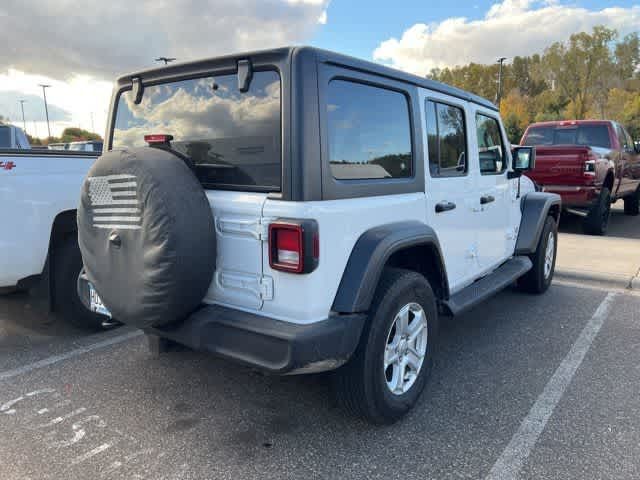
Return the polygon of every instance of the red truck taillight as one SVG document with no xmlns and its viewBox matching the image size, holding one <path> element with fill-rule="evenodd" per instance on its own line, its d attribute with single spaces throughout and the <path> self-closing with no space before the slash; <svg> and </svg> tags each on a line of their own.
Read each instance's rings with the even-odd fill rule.
<svg viewBox="0 0 640 480">
<path fill-rule="evenodd" d="M 301 220 L 279 219 L 270 224 L 268 236 L 269 240 L 269 262 L 272 269 L 293 273 L 309 273 L 317 267 L 319 256 L 319 240 L 317 224 L 314 220 Z"/>
<path fill-rule="evenodd" d="M 592 152 L 588 152 L 583 155 L 583 161 L 584 159 L 583 168 L 583 172 L 585 176 L 591 177 L 595 177 L 595 167 L 596 161 L 598 157 Z"/>
</svg>

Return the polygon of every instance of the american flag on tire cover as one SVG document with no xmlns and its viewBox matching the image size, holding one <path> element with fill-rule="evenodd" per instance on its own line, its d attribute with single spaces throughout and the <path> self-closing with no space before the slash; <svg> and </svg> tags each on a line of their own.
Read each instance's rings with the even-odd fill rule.
<svg viewBox="0 0 640 480">
<path fill-rule="evenodd" d="M 97 228 L 114 229 L 114 228 L 135 230 L 141 228 L 141 210 L 137 194 L 137 177 L 129 174 L 116 174 L 104 176 L 88 177 L 89 187 L 89 197 L 91 201 L 93 216 L 93 226 Z"/>
</svg>

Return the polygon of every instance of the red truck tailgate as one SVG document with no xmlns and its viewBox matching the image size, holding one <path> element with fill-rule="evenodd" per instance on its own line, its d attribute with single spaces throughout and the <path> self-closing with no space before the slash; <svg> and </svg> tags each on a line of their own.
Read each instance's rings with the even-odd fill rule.
<svg viewBox="0 0 640 480">
<path fill-rule="evenodd" d="M 565 146 L 536 146 L 536 160 L 535 169 L 526 174 L 537 183 L 543 186 L 548 185 L 585 185 L 584 167 L 585 161 L 589 159 L 589 155 L 591 151 L 591 147 Z"/>
</svg>

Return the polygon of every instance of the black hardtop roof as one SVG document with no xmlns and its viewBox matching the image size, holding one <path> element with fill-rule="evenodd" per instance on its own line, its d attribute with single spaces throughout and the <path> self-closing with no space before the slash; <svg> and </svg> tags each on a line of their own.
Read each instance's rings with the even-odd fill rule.
<svg viewBox="0 0 640 480">
<path fill-rule="evenodd" d="M 292 46 L 263 50 L 251 51 L 188 62 L 174 63 L 121 76 L 117 82 L 119 86 L 131 82 L 132 77 L 141 77 L 143 81 L 147 78 L 169 77 L 173 75 L 180 75 L 186 71 L 204 69 L 213 62 L 218 63 L 246 58 L 261 59 L 290 57 L 294 55 L 315 55 L 319 61 L 347 68 L 370 73 L 438 92 L 480 105 L 493 110 L 498 110 L 494 104 L 485 98 L 446 84 L 369 61 L 314 47 L 302 46 Z"/>
</svg>

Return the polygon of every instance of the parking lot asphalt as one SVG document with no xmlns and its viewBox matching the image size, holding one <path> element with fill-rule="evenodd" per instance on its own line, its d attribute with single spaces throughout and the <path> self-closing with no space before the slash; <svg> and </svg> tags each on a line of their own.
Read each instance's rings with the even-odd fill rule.
<svg viewBox="0 0 640 480">
<path fill-rule="evenodd" d="M 169 352 L 154 359 L 148 352 L 143 337 L 126 328 L 90 335 L 41 314 L 26 295 L 15 295 L 0 299 L 0 479 L 70 479 L 379 478 L 621 478 L 640 478 L 640 293 L 606 277 L 606 266 L 596 263 L 579 276 L 559 276 L 545 296 L 534 296 L 507 290 L 459 318 L 442 318 L 439 345 L 432 378 L 419 404 L 409 416 L 393 426 L 375 427 L 351 418 L 334 405 L 329 394 L 328 376 L 271 377 L 198 352 L 184 350 Z M 581 237 L 583 252 L 615 248 L 609 245 L 635 236 L 640 219 L 612 226 L 611 237 Z M 570 218 L 561 225 L 559 271 L 568 264 L 581 265 L 574 253 L 561 262 L 564 242 L 577 232 Z M 640 247 L 630 243 L 631 255 Z M 589 278 L 588 272 L 604 273 Z"/>
</svg>

